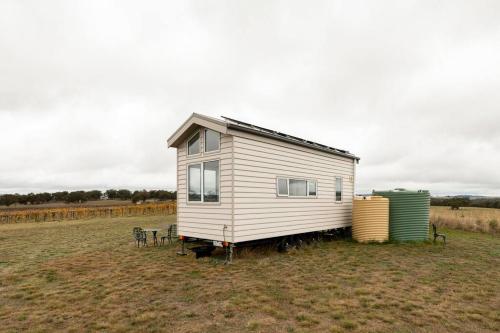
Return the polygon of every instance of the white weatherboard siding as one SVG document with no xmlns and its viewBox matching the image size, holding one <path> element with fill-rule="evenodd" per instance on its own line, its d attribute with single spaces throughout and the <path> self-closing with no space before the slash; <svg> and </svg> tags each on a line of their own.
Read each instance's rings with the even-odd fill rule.
<svg viewBox="0 0 500 333">
<path fill-rule="evenodd" d="M 354 175 L 355 163 L 352 159 L 342 157 L 264 137 L 237 131 L 230 131 L 233 135 L 234 201 L 234 242 L 239 242 L 336 228 L 351 225 L 352 217 L 352 204 L 354 189 Z M 277 176 L 301 179 L 317 180 L 317 197 L 301 198 L 277 197 L 276 188 Z M 343 201 L 339 203 L 335 202 L 335 177 L 343 177 Z"/>
<path fill-rule="evenodd" d="M 201 154 L 194 156 L 187 156 L 187 139 L 177 147 L 177 212 L 178 234 L 186 236 L 223 241 L 223 226 L 227 225 L 225 241 L 232 242 L 232 150 L 232 136 L 221 134 L 221 146 L 219 152 L 204 153 L 204 135 L 200 135 L 201 141 Z M 220 203 L 188 203 L 187 198 L 187 166 L 192 163 L 209 161 L 212 160 L 219 160 L 220 174 Z M 200 133 L 203 134 L 203 128 L 200 128 Z"/>
<path fill-rule="evenodd" d="M 352 158 L 338 156 L 306 147 L 237 130 L 229 130 L 222 134 L 220 151 L 207 153 L 203 152 L 204 142 L 203 127 L 199 126 L 202 153 L 195 156 L 187 156 L 187 141 L 194 132 L 195 127 L 191 127 L 176 144 L 177 149 L 178 231 L 180 235 L 198 238 L 237 243 L 247 241 L 337 228 L 351 225 L 355 167 L 355 162 Z M 187 202 L 187 174 L 188 164 L 219 160 L 220 172 L 220 203 Z M 317 184 L 317 197 L 277 197 L 277 177 L 296 179 L 315 180 Z M 336 177 L 341 177 L 343 181 L 343 199 L 340 203 L 335 201 L 335 191 Z M 227 226 L 224 238 L 223 229 L 225 224 Z"/>
</svg>

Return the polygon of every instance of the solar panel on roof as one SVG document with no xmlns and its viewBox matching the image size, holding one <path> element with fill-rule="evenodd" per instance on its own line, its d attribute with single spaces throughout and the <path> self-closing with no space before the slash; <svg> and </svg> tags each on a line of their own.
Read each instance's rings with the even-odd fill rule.
<svg viewBox="0 0 500 333">
<path fill-rule="evenodd" d="M 221 116 L 225 121 L 229 123 L 233 123 L 241 128 L 245 128 L 271 136 L 277 138 L 285 139 L 285 140 L 299 144 L 312 147 L 323 150 L 329 151 L 336 152 L 342 155 L 347 155 L 354 158 L 359 159 L 353 155 L 345 150 L 338 149 L 314 142 L 300 138 L 290 135 L 265 128 L 227 117 Z"/>
</svg>

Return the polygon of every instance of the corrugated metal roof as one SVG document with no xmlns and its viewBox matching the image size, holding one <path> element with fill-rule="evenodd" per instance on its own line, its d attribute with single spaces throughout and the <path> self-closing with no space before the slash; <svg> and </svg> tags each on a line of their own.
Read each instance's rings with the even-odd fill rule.
<svg viewBox="0 0 500 333">
<path fill-rule="evenodd" d="M 341 156 L 348 157 L 359 161 L 360 158 L 346 150 L 343 150 L 328 146 L 318 143 L 307 140 L 283 133 L 234 119 L 228 117 L 222 116 L 226 123 L 228 128 L 232 128 L 243 131 L 249 132 L 258 135 L 264 136 L 310 148 Z"/>
</svg>

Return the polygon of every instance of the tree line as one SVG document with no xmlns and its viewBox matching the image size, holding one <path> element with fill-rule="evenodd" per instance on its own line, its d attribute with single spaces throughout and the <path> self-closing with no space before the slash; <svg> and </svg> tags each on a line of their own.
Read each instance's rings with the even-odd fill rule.
<svg viewBox="0 0 500 333">
<path fill-rule="evenodd" d="M 436 206 L 448 206 L 454 209 L 458 209 L 461 207 L 470 207 L 491 208 L 495 208 L 500 209 L 500 198 L 491 197 L 485 198 L 476 198 L 472 199 L 468 197 L 464 196 L 459 196 L 455 197 L 435 197 L 431 198 L 431 205 Z"/>
<path fill-rule="evenodd" d="M 176 191 L 154 190 L 131 191 L 127 189 L 118 189 L 120 190 L 110 189 L 103 192 L 99 190 L 83 191 L 63 191 L 50 193 L 48 192 L 23 194 L 8 194 L 0 195 L 0 206 L 9 206 L 13 204 L 30 204 L 34 205 L 53 202 L 79 203 L 89 201 L 93 201 L 105 199 L 120 200 L 130 200 L 135 203 L 151 199 L 163 201 L 166 200 L 176 200 Z"/>
</svg>

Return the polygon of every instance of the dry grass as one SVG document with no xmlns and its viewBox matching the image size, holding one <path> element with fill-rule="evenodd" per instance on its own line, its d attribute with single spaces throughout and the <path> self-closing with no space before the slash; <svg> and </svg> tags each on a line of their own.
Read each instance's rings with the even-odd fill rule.
<svg viewBox="0 0 500 333">
<path fill-rule="evenodd" d="M 500 328 L 500 238 L 486 234 L 446 230 L 450 241 L 446 247 L 429 243 L 405 244 L 364 245 L 346 241 L 321 243 L 285 254 L 268 251 L 246 251 L 239 253 L 233 265 L 225 266 L 211 258 L 196 260 L 193 256 L 177 257 L 175 246 L 155 248 L 151 247 L 136 249 L 131 238 L 131 227 L 136 226 L 159 226 L 174 220 L 176 216 L 162 217 L 151 217 L 72 221 L 0 226 L 0 331 L 67 332 L 147 332 L 355 332 L 498 332 Z"/>
<path fill-rule="evenodd" d="M 438 226 L 444 226 L 450 228 L 462 230 L 483 232 L 495 234 L 500 232 L 500 209 L 468 207 L 457 210 L 452 210 L 448 207 L 433 206 L 431 209 L 431 223 L 434 223 Z"/>
</svg>

